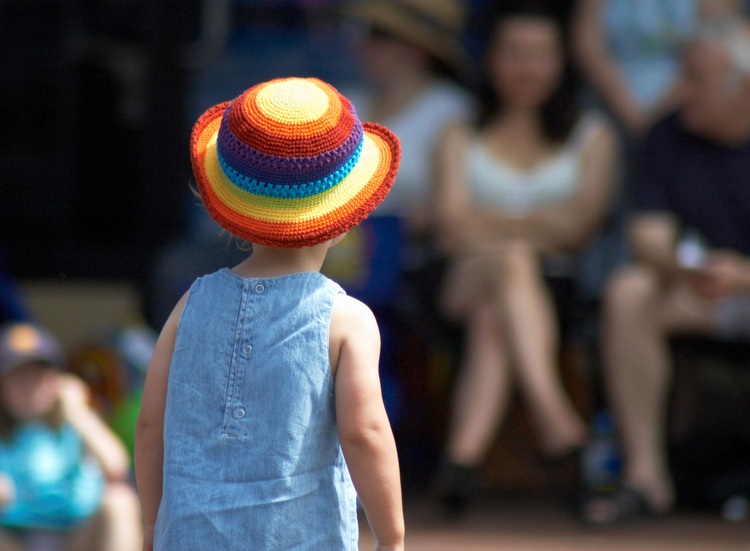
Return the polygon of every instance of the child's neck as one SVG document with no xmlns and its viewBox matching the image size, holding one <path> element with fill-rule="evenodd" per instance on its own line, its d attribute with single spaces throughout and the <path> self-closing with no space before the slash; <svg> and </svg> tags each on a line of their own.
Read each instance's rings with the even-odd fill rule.
<svg viewBox="0 0 750 551">
<path fill-rule="evenodd" d="M 238 275 L 245 277 L 277 277 L 294 273 L 307 272 L 319 272 L 332 243 L 326 242 L 315 246 L 298 248 L 275 248 L 259 245 L 254 245 L 252 255 L 235 267 L 231 270 Z"/>
</svg>

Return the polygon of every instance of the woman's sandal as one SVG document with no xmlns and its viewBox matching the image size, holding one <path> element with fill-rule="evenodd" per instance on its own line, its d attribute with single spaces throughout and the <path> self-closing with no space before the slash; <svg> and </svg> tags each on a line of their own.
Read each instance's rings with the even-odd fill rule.
<svg viewBox="0 0 750 551">
<path fill-rule="evenodd" d="M 649 504 L 639 492 L 627 486 L 622 486 L 611 494 L 593 495 L 582 500 L 580 511 L 581 520 L 588 525 L 603 526 L 616 524 L 643 518 L 655 517 L 659 515 Z"/>
</svg>

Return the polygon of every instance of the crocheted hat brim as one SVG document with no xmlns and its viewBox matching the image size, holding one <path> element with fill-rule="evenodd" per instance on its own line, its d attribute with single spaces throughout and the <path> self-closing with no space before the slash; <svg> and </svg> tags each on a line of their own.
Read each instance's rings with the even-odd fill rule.
<svg viewBox="0 0 750 551">
<path fill-rule="evenodd" d="M 363 144 L 358 160 L 339 184 L 325 191 L 307 197 L 295 198 L 269 197 L 248 192 L 234 185 L 222 168 L 217 150 L 217 138 L 223 115 L 232 102 L 225 102 L 205 111 L 194 127 L 191 142 L 191 159 L 200 194 L 209 213 L 227 231 L 250 242 L 275 247 L 297 248 L 325 242 L 344 233 L 359 223 L 383 201 L 394 181 L 400 161 L 400 147 L 398 138 L 385 127 L 372 123 L 363 123 Z"/>
</svg>

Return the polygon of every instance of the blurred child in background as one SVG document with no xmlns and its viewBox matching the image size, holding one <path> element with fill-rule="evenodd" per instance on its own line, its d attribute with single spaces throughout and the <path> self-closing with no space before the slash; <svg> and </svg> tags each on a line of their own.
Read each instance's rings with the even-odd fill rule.
<svg viewBox="0 0 750 551">
<path fill-rule="evenodd" d="M 78 379 L 62 371 L 64 355 L 56 339 L 45 329 L 29 324 L 7 324 L 0 332 L 0 549 L 7 551 L 38 550 L 105 551 L 134 551 L 140 548 L 142 539 L 138 503 L 134 491 L 126 482 L 129 472 L 129 460 L 125 447 L 88 405 L 88 388 Z"/>
</svg>

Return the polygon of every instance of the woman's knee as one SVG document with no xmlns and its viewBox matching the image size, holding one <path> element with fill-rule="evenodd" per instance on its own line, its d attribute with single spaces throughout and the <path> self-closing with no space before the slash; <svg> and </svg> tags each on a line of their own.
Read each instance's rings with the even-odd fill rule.
<svg viewBox="0 0 750 551">
<path fill-rule="evenodd" d="M 488 302 L 492 302 L 492 268 L 487 258 L 477 257 L 459 261 L 450 269 L 440 297 L 440 308 L 447 317 L 457 321 L 464 321 L 469 318 L 477 307 Z"/>
<path fill-rule="evenodd" d="M 540 275 L 540 267 L 538 254 L 534 248 L 523 242 L 518 241 L 506 244 L 496 257 L 498 269 L 502 272 L 505 283 L 521 280 L 526 281 L 531 277 Z"/>
<path fill-rule="evenodd" d="M 500 322 L 496 307 L 488 302 L 476 304 L 471 310 L 469 322 L 469 328 L 473 336 L 488 339 L 497 340 L 501 339 L 501 331 Z"/>
<path fill-rule="evenodd" d="M 660 285 L 659 280 L 654 272 L 644 267 L 636 266 L 622 269 L 612 275 L 605 290 L 604 299 L 604 306 L 607 316 L 635 315 L 650 307 L 658 297 Z"/>
</svg>

